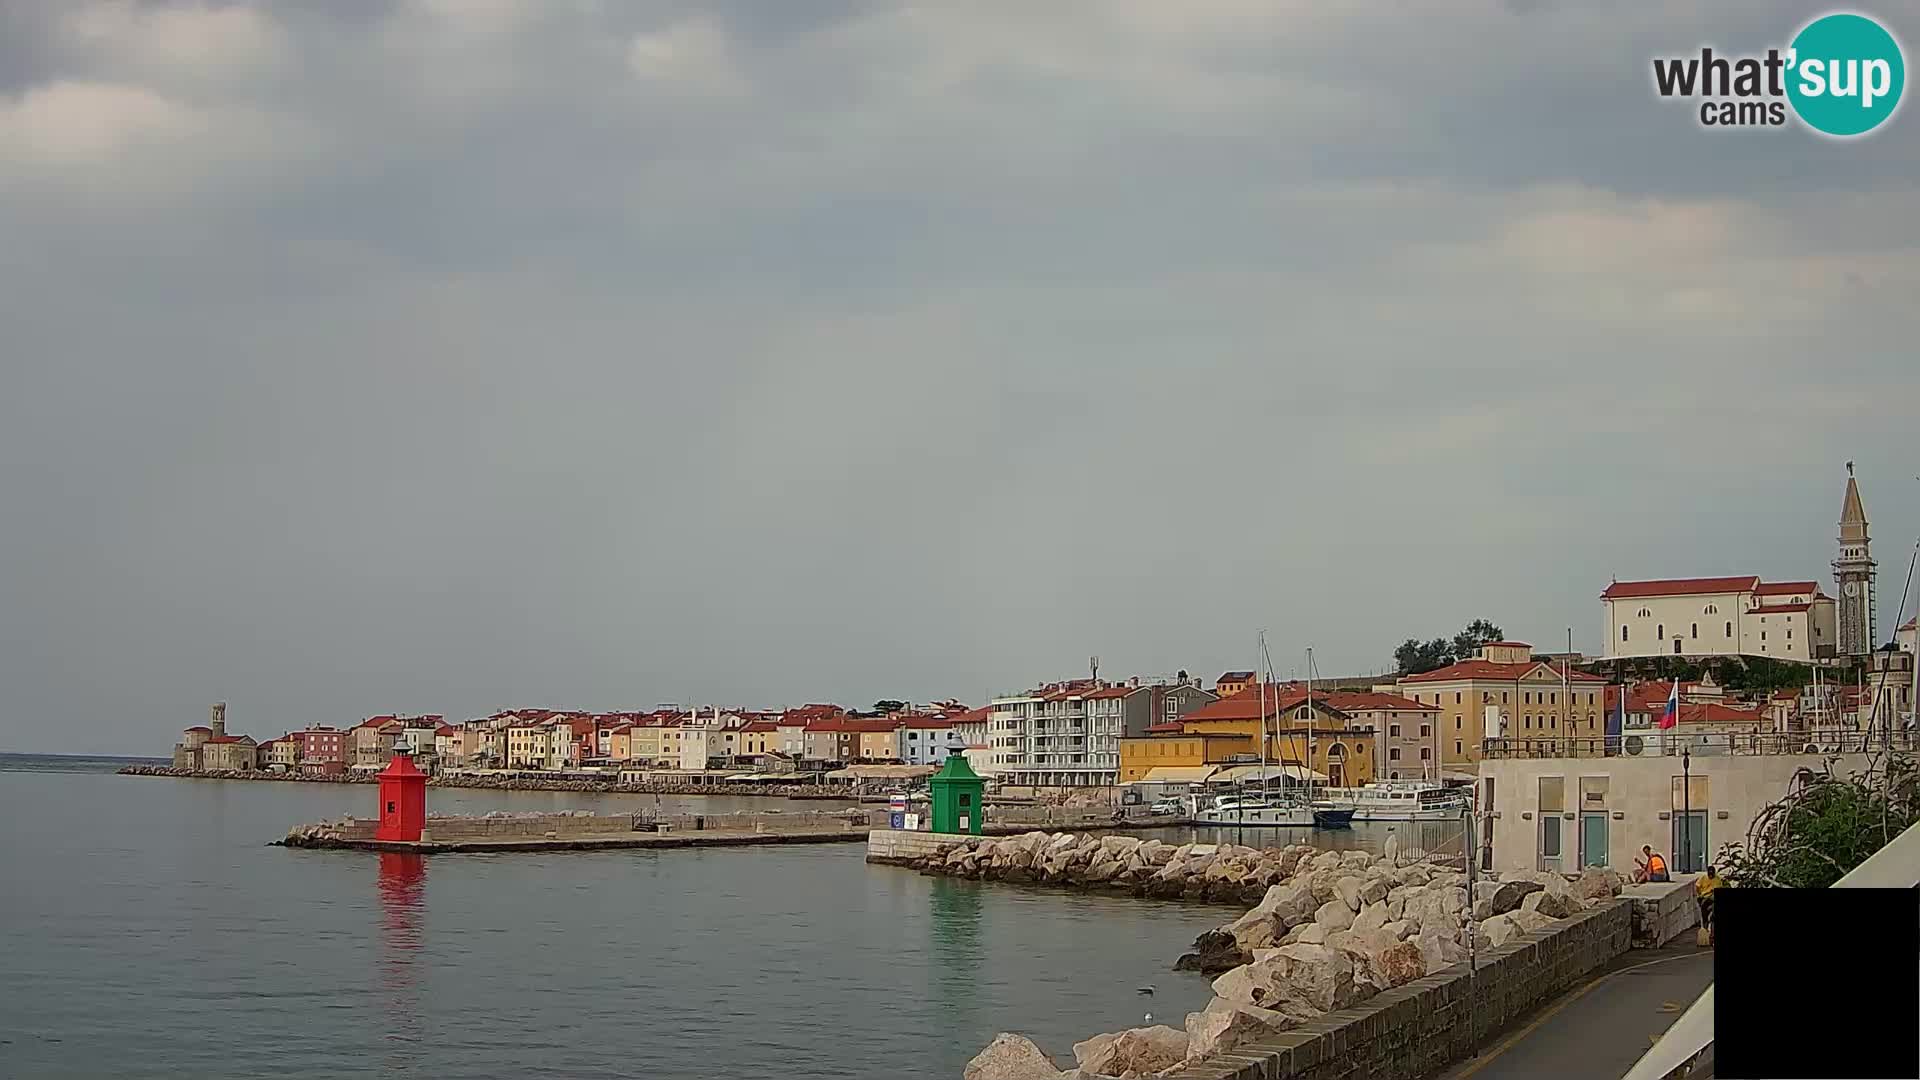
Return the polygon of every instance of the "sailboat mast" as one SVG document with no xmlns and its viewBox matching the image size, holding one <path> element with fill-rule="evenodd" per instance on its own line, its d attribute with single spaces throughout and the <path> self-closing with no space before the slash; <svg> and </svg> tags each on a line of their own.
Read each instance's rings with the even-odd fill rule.
<svg viewBox="0 0 1920 1080">
<path fill-rule="evenodd" d="M 1311 801 L 1314 791 L 1314 751 L 1315 747 L 1314 730 L 1313 685 L 1315 671 L 1312 646 L 1306 649 L 1307 685 L 1307 760 L 1306 764 L 1307 770 L 1308 795 Z"/>
<path fill-rule="evenodd" d="M 1270 672 L 1262 671 L 1259 658 L 1256 658 L 1255 676 L 1258 683 L 1260 699 L 1259 707 L 1261 771 L 1263 797 L 1268 794 L 1267 765 L 1267 749 L 1268 735 L 1266 702 L 1268 676 Z M 1257 639 L 1261 654 L 1265 653 L 1265 632 L 1260 630 Z"/>
</svg>

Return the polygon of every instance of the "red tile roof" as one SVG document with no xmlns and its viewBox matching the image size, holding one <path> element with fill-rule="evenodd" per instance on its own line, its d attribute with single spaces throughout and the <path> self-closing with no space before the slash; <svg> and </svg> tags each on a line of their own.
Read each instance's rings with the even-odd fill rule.
<svg viewBox="0 0 1920 1080">
<path fill-rule="evenodd" d="M 1812 605 L 1807 602 L 1758 606 L 1750 610 L 1749 614 L 1772 614 L 1802 612 L 1808 611 Z"/>
<path fill-rule="evenodd" d="M 1148 726 L 1145 730 L 1151 733 L 1180 733 L 1184 731 L 1183 723 L 1179 720 L 1159 722 Z"/>
<path fill-rule="evenodd" d="M 1512 663 L 1498 663 L 1476 659 L 1461 662 L 1428 672 L 1401 677 L 1402 683 L 1424 683 L 1454 681 L 1473 679 L 1510 682 L 1517 681 L 1537 668 L 1544 668 L 1558 678 L 1561 669 L 1545 662 L 1528 661 Z M 1566 674 L 1571 683 L 1605 683 L 1603 677 L 1577 671 L 1570 671 Z"/>
<path fill-rule="evenodd" d="M 252 741 L 251 737 L 246 735 L 222 735 L 220 736 L 213 736 L 206 740 L 208 744 L 233 744 L 245 741 Z"/>
<path fill-rule="evenodd" d="M 1490 643 L 1484 647 L 1513 648 L 1517 648 L 1530 650 L 1534 647 L 1529 643 L 1509 640 L 1503 640 Z"/>
<path fill-rule="evenodd" d="M 1759 586 L 1760 580 L 1757 575 L 1614 582 L 1600 595 L 1604 599 L 1620 599 L 1677 595 L 1691 595 L 1753 591 Z"/>
<path fill-rule="evenodd" d="M 1184 722 L 1236 720 L 1256 720 L 1262 717 L 1262 699 L 1265 698 L 1265 716 L 1271 718 L 1303 704 L 1307 699 L 1307 690 L 1302 686 L 1268 686 L 1263 684 L 1253 686 L 1232 695 L 1207 704 L 1181 717 Z M 1337 706 L 1330 705 L 1330 692 L 1315 689 L 1311 697 L 1322 708 L 1343 717 Z"/>
<path fill-rule="evenodd" d="M 936 717 L 914 717 L 906 720 L 904 726 L 909 729 L 926 730 L 944 730 L 951 729 L 954 725 L 953 721 Z"/>
<path fill-rule="evenodd" d="M 1793 582 L 1763 582 L 1754 590 L 1757 594 L 1764 595 L 1818 594 L 1819 586 L 1816 581 L 1795 581 Z"/>
<path fill-rule="evenodd" d="M 770 733 L 779 731 L 780 724 L 772 721 L 754 721 L 744 726 L 741 730 L 748 733 Z"/>
<path fill-rule="evenodd" d="M 1256 673 L 1248 669 L 1247 671 L 1232 671 L 1224 672 L 1215 682 L 1241 682 L 1250 681 Z"/>
</svg>

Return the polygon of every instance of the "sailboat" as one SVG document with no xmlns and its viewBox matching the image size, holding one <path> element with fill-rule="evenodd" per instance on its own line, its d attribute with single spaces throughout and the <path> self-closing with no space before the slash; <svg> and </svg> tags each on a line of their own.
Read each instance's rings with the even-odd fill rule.
<svg viewBox="0 0 1920 1080">
<path fill-rule="evenodd" d="M 1313 680 L 1316 671 L 1311 646 L 1307 650 L 1307 701 L 1308 745 L 1306 766 L 1308 790 L 1305 799 L 1312 812 L 1315 825 L 1322 828 L 1344 828 L 1349 826 L 1355 814 L 1354 807 L 1317 799 L 1314 790 L 1316 772 L 1313 768 L 1314 754 L 1314 741 Z"/>
<path fill-rule="evenodd" d="M 1309 800 L 1285 789 L 1277 794 L 1271 792 L 1267 750 L 1269 721 L 1267 691 L 1272 682 L 1272 667 L 1263 632 L 1259 639 L 1267 676 L 1259 683 L 1260 703 L 1260 787 L 1256 793 L 1242 785 L 1240 790 L 1216 796 L 1210 804 L 1195 807 L 1193 822 L 1199 825 L 1310 828 L 1320 824 L 1319 815 Z M 1274 691 L 1277 707 L 1278 691 L 1277 686 Z"/>
</svg>

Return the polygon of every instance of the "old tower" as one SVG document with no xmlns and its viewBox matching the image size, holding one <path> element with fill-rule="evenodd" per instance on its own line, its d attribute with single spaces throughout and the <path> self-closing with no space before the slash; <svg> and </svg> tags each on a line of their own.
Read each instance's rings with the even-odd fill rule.
<svg viewBox="0 0 1920 1080">
<path fill-rule="evenodd" d="M 1839 593 L 1837 608 L 1838 655 L 1843 656 L 1866 656 L 1874 649 L 1876 640 L 1875 603 L 1876 562 L 1871 558 L 1868 524 L 1854 474 L 1854 463 L 1847 462 L 1848 475 L 1839 527 L 1839 554 L 1832 564 Z"/>
</svg>

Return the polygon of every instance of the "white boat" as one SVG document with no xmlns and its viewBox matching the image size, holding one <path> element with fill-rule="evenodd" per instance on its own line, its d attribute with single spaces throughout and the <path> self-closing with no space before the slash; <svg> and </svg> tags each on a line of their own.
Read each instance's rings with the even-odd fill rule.
<svg viewBox="0 0 1920 1080">
<path fill-rule="evenodd" d="M 1304 800 L 1292 797 L 1249 794 L 1243 796 L 1223 795 L 1216 798 L 1208 805 L 1197 807 L 1192 824 L 1236 827 L 1243 826 L 1312 828 L 1315 824 L 1314 808 Z"/>
<path fill-rule="evenodd" d="M 1359 788 L 1327 789 L 1315 805 L 1335 809 L 1352 810 L 1352 821 L 1404 821 L 1459 820 L 1468 801 L 1467 788 L 1448 787 L 1437 782 L 1422 780 L 1389 780 L 1369 784 Z"/>
</svg>

